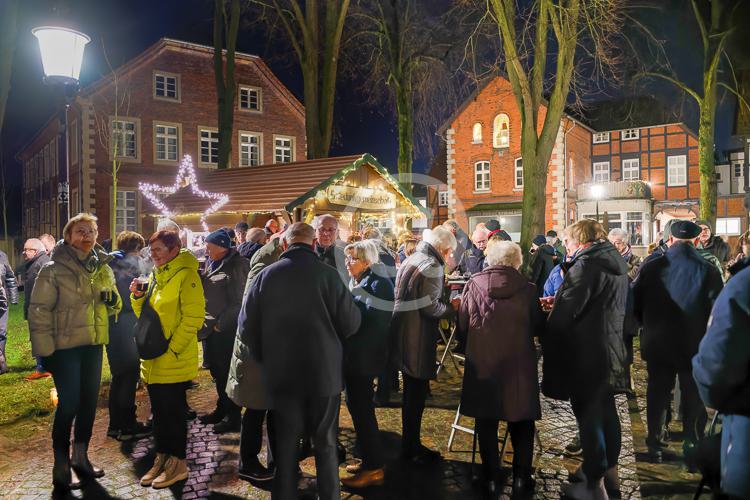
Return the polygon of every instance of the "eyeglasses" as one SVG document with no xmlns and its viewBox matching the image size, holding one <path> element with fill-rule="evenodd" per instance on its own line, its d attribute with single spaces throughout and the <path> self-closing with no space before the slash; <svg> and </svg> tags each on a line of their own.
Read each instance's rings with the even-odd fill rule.
<svg viewBox="0 0 750 500">
<path fill-rule="evenodd" d="M 91 235 L 93 236 L 99 233 L 96 229 L 89 230 L 83 229 L 78 229 L 74 231 L 76 235 L 83 237 Z"/>
<path fill-rule="evenodd" d="M 317 229 L 318 232 L 325 233 L 333 233 L 337 231 L 337 228 L 329 228 L 321 227 Z"/>
<path fill-rule="evenodd" d="M 34 253 L 39 252 L 39 250 L 35 248 L 24 248 L 23 251 L 25 253 Z"/>
</svg>

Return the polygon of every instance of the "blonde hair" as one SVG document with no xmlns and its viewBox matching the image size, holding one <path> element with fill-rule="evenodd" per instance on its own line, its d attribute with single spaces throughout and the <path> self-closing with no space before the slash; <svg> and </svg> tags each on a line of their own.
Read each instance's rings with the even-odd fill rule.
<svg viewBox="0 0 750 500">
<path fill-rule="evenodd" d="M 522 251 L 519 245 L 510 241 L 491 239 L 486 250 L 486 261 L 488 266 L 509 266 L 519 270 L 522 263 Z"/>
<path fill-rule="evenodd" d="M 600 223 L 591 219 L 582 219 L 574 224 L 565 228 L 564 232 L 565 236 L 580 244 L 584 244 L 607 238 L 607 235 Z"/>
<path fill-rule="evenodd" d="M 98 232 L 98 226 L 97 222 L 98 220 L 96 216 L 92 214 L 88 213 L 80 213 L 68 220 L 63 230 L 63 236 L 66 242 L 70 240 L 73 228 L 76 224 L 81 223 L 89 223 L 93 225 L 95 230 Z"/>
</svg>

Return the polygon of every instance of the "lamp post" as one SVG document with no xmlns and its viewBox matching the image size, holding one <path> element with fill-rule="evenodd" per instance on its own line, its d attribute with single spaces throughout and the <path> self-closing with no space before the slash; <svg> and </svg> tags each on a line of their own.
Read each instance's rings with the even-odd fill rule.
<svg viewBox="0 0 750 500">
<path fill-rule="evenodd" d="M 38 40 L 45 78 L 44 82 L 58 89 L 65 100 L 61 118 L 60 137 L 64 151 L 64 162 L 58 161 L 58 191 L 57 196 L 59 220 L 58 234 L 70 218 L 69 181 L 69 164 L 70 160 L 69 149 L 68 111 L 78 89 L 79 79 L 85 45 L 90 42 L 90 37 L 76 30 L 57 26 L 42 26 L 33 29 L 32 33 Z"/>
<path fill-rule="evenodd" d="M 604 193 L 604 186 L 599 184 L 594 184 L 596 185 L 591 186 L 591 193 L 592 197 L 596 200 L 596 219 L 599 223 L 599 200 L 603 197 Z"/>
</svg>

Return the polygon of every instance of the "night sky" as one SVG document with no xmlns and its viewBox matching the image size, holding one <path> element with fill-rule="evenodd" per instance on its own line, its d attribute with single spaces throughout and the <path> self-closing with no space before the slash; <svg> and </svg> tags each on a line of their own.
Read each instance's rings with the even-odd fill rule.
<svg viewBox="0 0 750 500">
<path fill-rule="evenodd" d="M 164 36 L 212 46 L 213 0 L 142 0 L 114 1 L 72 0 L 65 3 L 68 17 L 77 24 L 76 28 L 89 35 L 93 41 L 86 47 L 81 76 L 81 88 L 97 80 L 108 72 L 102 53 L 104 45 L 112 65 L 116 67 L 134 57 Z M 10 207 L 20 207 L 21 167 L 13 157 L 55 112 L 55 99 L 53 91 L 42 83 L 43 72 L 37 43 L 30 31 L 33 27 L 54 22 L 51 5 L 61 3 L 39 0 L 24 0 L 20 2 L 17 44 L 13 63 L 11 87 L 2 134 L 3 156 L 6 162 L 9 188 L 11 192 Z M 395 170 L 398 146 L 394 122 L 389 113 L 361 105 L 362 100 L 351 83 L 340 78 L 337 98 L 334 137 L 331 154 L 336 155 L 370 152 L 391 170 Z M 287 46 L 267 39 L 265 32 L 259 27 L 240 32 L 237 51 L 261 55 L 285 85 L 302 101 L 302 84 L 295 59 L 287 50 Z M 700 78 L 700 62 L 697 31 L 689 28 L 694 25 L 689 13 L 679 7 L 688 3 L 675 0 L 659 3 L 669 5 L 671 26 L 666 27 L 670 40 L 674 37 L 673 51 L 675 68 Z M 726 99 L 720 109 L 717 126 L 717 147 L 719 151 L 731 146 L 730 138 L 735 104 L 733 99 Z M 680 100 L 679 93 L 660 85 L 653 85 L 648 90 L 671 104 Z M 20 232 L 21 210 L 9 210 L 9 229 L 11 234 Z M 684 108 L 683 120 L 697 132 L 695 107 L 689 102 Z M 416 158 L 415 170 L 423 171 L 430 158 Z M 615 98 L 620 92 L 614 88 L 610 93 Z"/>
</svg>

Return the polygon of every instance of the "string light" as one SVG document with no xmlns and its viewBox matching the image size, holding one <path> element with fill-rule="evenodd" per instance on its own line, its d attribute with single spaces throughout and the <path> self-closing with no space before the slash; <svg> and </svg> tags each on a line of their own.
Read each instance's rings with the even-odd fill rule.
<svg viewBox="0 0 750 500">
<path fill-rule="evenodd" d="M 181 188 L 190 186 L 192 193 L 196 196 L 212 201 L 211 205 L 200 215 L 200 222 L 204 231 L 208 231 L 208 227 L 206 219 L 209 215 L 215 212 L 229 201 L 228 195 L 224 194 L 208 192 L 199 188 L 195 171 L 190 155 L 185 155 L 181 161 L 175 182 L 172 186 L 164 186 L 151 183 L 139 182 L 139 190 L 150 203 L 159 210 L 162 216 L 166 218 L 171 218 L 175 215 L 157 195 L 162 194 L 171 195 Z"/>
</svg>

